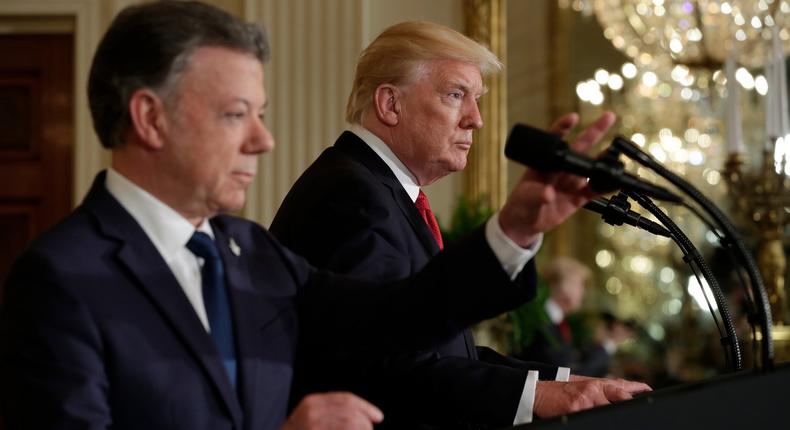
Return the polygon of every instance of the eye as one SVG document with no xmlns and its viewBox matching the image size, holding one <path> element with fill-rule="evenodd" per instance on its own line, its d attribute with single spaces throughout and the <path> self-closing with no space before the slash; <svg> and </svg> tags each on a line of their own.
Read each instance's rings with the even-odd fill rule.
<svg viewBox="0 0 790 430">
<path fill-rule="evenodd" d="M 463 92 L 457 91 L 453 92 L 449 92 L 448 96 L 453 99 L 460 100 L 462 99 L 464 95 Z"/>
<path fill-rule="evenodd" d="M 243 119 L 246 115 L 246 112 L 242 111 L 233 111 L 229 112 L 226 112 L 225 115 L 226 118 L 234 120 L 239 120 Z"/>
</svg>

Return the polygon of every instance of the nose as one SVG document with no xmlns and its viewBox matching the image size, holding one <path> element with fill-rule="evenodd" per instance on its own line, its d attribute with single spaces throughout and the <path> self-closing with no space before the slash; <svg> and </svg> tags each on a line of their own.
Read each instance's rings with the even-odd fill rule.
<svg viewBox="0 0 790 430">
<path fill-rule="evenodd" d="M 467 102 L 465 113 L 462 119 L 461 127 L 465 129 L 472 129 L 474 130 L 482 128 L 483 122 L 479 109 L 479 107 L 476 100 L 472 99 Z"/>
<path fill-rule="evenodd" d="M 269 152 L 273 149 L 275 143 L 272 135 L 262 120 L 255 118 L 251 126 L 249 135 L 241 150 L 248 154 L 257 154 Z"/>
</svg>

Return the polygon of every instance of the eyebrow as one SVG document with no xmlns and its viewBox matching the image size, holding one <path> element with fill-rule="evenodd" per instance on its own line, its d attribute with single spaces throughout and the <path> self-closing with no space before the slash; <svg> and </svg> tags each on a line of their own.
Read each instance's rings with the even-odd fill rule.
<svg viewBox="0 0 790 430">
<path fill-rule="evenodd" d="M 471 88 L 467 85 L 458 81 L 450 81 L 449 84 L 450 87 L 460 89 L 466 93 L 472 93 Z M 481 90 L 480 94 L 474 98 L 478 98 L 484 95 L 488 92 L 488 88 L 484 85 Z"/>
<path fill-rule="evenodd" d="M 240 102 L 244 104 L 248 109 L 250 109 L 252 105 L 250 101 L 248 99 L 241 97 L 236 97 L 235 99 L 234 97 L 234 102 Z M 260 108 L 264 110 L 268 108 L 269 104 L 269 99 L 267 98 L 264 102 L 262 106 Z"/>
</svg>

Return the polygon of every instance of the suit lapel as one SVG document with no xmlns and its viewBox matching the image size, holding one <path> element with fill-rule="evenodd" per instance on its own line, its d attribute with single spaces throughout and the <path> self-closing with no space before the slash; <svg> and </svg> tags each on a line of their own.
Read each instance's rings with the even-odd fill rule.
<svg viewBox="0 0 790 430">
<path fill-rule="evenodd" d="M 393 198 L 430 256 L 437 254 L 440 250 L 433 235 L 411 199 L 390 168 L 366 143 L 353 133 L 345 131 L 338 139 L 334 146 L 361 162 L 389 189 Z"/>
<path fill-rule="evenodd" d="M 191 304 L 164 260 L 142 229 L 125 209 L 107 191 L 104 184 L 104 173 L 100 173 L 82 205 L 93 213 L 100 228 L 106 235 L 116 238 L 121 243 L 117 256 L 121 264 L 126 267 L 136 280 L 139 287 L 143 290 L 206 372 L 218 391 L 233 418 L 237 428 L 241 428 L 243 416 L 239 403 L 226 374 L 216 347 L 197 316 Z"/>
<path fill-rule="evenodd" d="M 252 415 L 267 414 L 254 405 L 261 405 L 261 400 L 255 396 L 266 396 L 270 390 L 274 390 L 270 395 L 276 395 L 276 384 L 262 386 L 261 377 L 271 378 L 270 369 L 262 368 L 260 358 L 267 355 L 264 347 L 273 348 L 277 346 L 267 344 L 263 329 L 269 325 L 290 302 L 284 303 L 271 299 L 264 294 L 264 286 L 258 276 L 255 281 L 249 277 L 253 267 L 260 272 L 266 272 L 264 261 L 274 261 L 274 258 L 261 258 L 258 254 L 253 261 L 248 260 L 253 257 L 248 249 L 246 253 L 239 246 L 236 240 L 226 231 L 225 224 L 215 219 L 211 221 L 215 238 L 226 272 L 226 277 L 234 318 L 238 363 L 239 367 L 238 390 L 244 410 L 250 422 L 256 422 Z M 262 276 L 270 282 L 274 282 L 273 277 Z"/>
</svg>

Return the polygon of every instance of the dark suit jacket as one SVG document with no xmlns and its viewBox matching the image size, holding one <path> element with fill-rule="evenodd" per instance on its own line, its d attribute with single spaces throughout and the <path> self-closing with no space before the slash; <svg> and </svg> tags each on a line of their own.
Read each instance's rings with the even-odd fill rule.
<svg viewBox="0 0 790 430">
<path fill-rule="evenodd" d="M 279 245 L 261 226 L 229 216 L 216 216 L 211 222 L 225 267 L 234 324 L 239 370 L 237 393 L 230 386 L 216 348 L 162 257 L 137 223 L 107 191 L 101 173 L 83 204 L 61 223 L 34 242 L 13 267 L 6 283 L 0 373 L 7 429 L 85 428 L 146 429 L 277 429 L 285 420 L 298 332 L 309 333 L 309 349 L 342 353 L 353 348 L 367 355 L 384 354 L 411 344 L 429 344 L 478 319 L 487 317 L 530 297 L 532 289 L 509 282 L 481 235 L 456 248 L 457 252 L 404 283 L 375 286 L 318 271 Z M 450 289 L 459 289 L 454 265 L 472 266 L 473 260 L 499 281 L 492 292 L 471 286 L 444 309 L 436 311 Z M 240 256 L 234 255 L 227 246 L 231 237 L 241 247 Z M 461 276 L 483 279 L 474 268 Z"/>
<path fill-rule="evenodd" d="M 523 347 L 520 356 L 573 369 L 574 374 L 595 377 L 604 377 L 608 374 L 610 357 L 604 347 L 598 344 L 591 344 L 577 347 L 572 340 L 563 337 L 561 328 L 557 324 L 549 323 L 537 329 L 531 344 Z"/>
<path fill-rule="evenodd" d="M 404 278 L 422 269 L 439 251 L 433 236 L 411 200 L 388 166 L 364 142 L 351 132 L 344 132 L 332 147 L 323 152 L 298 180 L 285 198 L 270 228 L 271 232 L 285 245 L 318 267 L 375 280 L 387 280 Z M 417 422 L 437 424 L 454 428 L 462 422 L 498 426 L 511 425 L 523 390 L 527 369 L 539 368 L 542 378 L 553 379 L 557 367 L 522 362 L 502 356 L 487 348 L 476 348 L 469 332 L 463 329 L 444 342 L 435 344 L 425 350 L 394 357 L 385 363 L 372 363 L 367 357 L 356 357 L 356 368 L 348 369 L 349 356 L 333 368 L 327 363 L 308 362 L 300 375 L 310 375 L 310 380 L 298 379 L 293 387 L 296 396 L 309 392 L 341 388 L 355 391 L 375 401 L 385 410 L 387 427 L 415 428 Z M 519 276 L 532 285 L 535 281 L 535 265 L 530 262 Z M 451 301 L 455 295 L 451 291 L 446 300 Z M 339 373 L 343 378 L 332 378 Z"/>
</svg>

